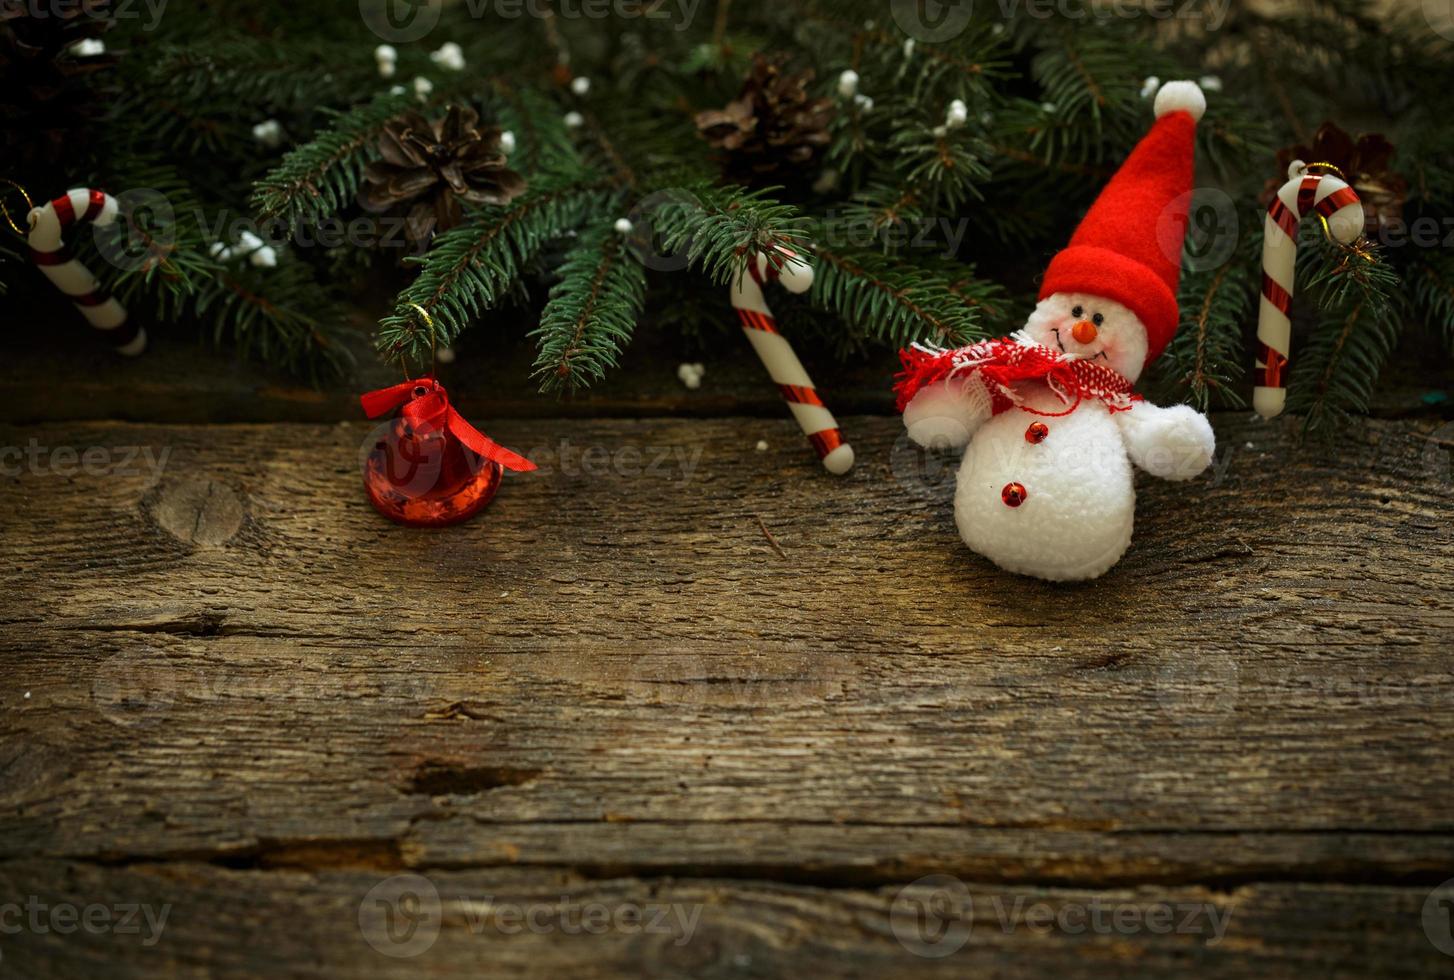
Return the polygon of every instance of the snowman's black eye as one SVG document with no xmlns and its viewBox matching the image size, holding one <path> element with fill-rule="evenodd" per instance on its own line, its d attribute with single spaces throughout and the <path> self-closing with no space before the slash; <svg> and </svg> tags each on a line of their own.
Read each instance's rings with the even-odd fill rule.
<svg viewBox="0 0 1454 980">
<path fill-rule="evenodd" d="M 1078 319 L 1083 316 L 1083 307 L 1077 304 L 1071 311 L 1072 316 Z"/>
<path fill-rule="evenodd" d="M 1092 318 L 1094 325 L 1098 327 L 1102 325 L 1104 321 L 1104 316 L 1100 313 L 1095 313 Z"/>
</svg>

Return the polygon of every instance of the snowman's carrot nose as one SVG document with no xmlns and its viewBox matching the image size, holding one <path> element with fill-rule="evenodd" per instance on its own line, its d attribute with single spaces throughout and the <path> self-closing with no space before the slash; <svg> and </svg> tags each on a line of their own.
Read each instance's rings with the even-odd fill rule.
<svg viewBox="0 0 1454 980">
<path fill-rule="evenodd" d="M 1072 335 L 1077 342 L 1083 344 L 1087 344 L 1095 340 L 1097 333 L 1097 329 L 1091 321 L 1085 320 L 1080 320 L 1073 325 L 1072 330 Z"/>
</svg>

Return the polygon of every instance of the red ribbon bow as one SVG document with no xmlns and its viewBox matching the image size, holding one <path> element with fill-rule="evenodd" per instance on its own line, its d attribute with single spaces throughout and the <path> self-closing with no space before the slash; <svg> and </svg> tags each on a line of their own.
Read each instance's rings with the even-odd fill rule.
<svg viewBox="0 0 1454 980">
<path fill-rule="evenodd" d="M 364 394 L 359 400 L 368 418 L 376 418 L 402 408 L 402 416 L 417 430 L 425 432 L 446 429 L 477 455 L 514 471 L 525 472 L 535 470 L 536 465 L 523 457 L 495 443 L 475 428 L 450 406 L 444 386 L 433 378 L 421 378 Z"/>
</svg>

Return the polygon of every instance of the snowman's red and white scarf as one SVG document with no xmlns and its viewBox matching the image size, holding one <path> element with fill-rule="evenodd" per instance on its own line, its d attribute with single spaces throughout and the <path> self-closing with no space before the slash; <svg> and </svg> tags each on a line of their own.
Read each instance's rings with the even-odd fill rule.
<svg viewBox="0 0 1454 980">
<path fill-rule="evenodd" d="M 1006 337 L 947 351 L 916 344 L 899 352 L 903 369 L 896 377 L 897 408 L 901 413 L 916 394 L 925 387 L 944 380 L 977 372 L 991 395 L 993 415 L 1015 408 L 1037 415 L 1056 417 L 1070 414 L 1087 398 L 1101 401 L 1110 412 L 1130 410 L 1135 402 L 1142 400 L 1128 380 L 1109 367 L 1040 345 L 1023 344 Z M 1063 412 L 1045 412 L 1027 407 L 1015 386 L 1024 381 L 1043 381 L 1067 407 Z"/>
</svg>

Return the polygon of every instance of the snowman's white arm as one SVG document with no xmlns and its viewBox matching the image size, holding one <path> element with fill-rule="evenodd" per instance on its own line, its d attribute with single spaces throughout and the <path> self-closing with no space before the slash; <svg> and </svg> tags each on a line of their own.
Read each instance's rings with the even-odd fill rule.
<svg viewBox="0 0 1454 980">
<path fill-rule="evenodd" d="M 972 435 L 992 414 L 992 400 L 981 378 L 974 372 L 932 384 L 919 391 L 904 409 L 903 418 L 909 438 L 925 448 L 944 448 L 959 449 L 967 445 Z"/>
<path fill-rule="evenodd" d="M 1189 406 L 1160 407 L 1138 401 L 1131 410 L 1114 413 L 1113 417 L 1118 423 L 1125 447 L 1133 463 L 1153 476 L 1174 481 L 1189 480 L 1203 472 L 1211 462 L 1215 451 L 1215 438 L 1208 419 Z"/>
</svg>

